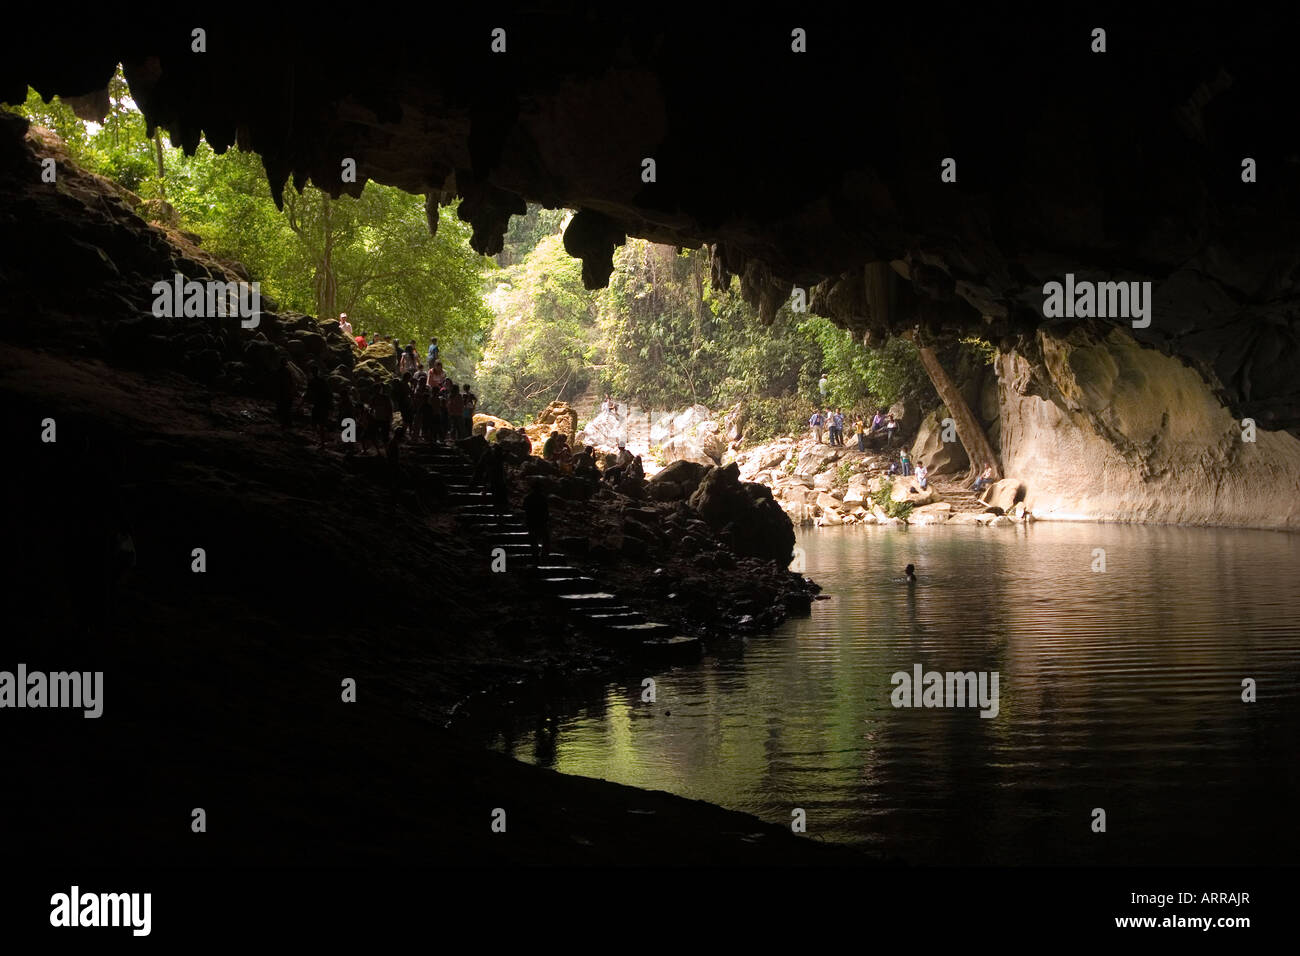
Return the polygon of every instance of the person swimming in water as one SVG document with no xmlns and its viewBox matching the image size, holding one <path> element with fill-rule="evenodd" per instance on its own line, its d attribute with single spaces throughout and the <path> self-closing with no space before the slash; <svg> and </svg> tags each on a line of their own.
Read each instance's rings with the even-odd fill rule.
<svg viewBox="0 0 1300 956">
<path fill-rule="evenodd" d="M 908 564 L 905 569 L 905 576 L 893 579 L 898 583 L 902 583 L 915 584 L 917 580 L 914 571 L 914 565 Z"/>
</svg>

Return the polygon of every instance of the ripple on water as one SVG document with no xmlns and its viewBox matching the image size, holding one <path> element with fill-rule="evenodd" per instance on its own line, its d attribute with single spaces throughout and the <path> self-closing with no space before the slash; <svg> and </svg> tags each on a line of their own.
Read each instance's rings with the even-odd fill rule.
<svg viewBox="0 0 1300 956">
<path fill-rule="evenodd" d="M 498 748 L 559 770 L 688 795 L 788 824 L 794 806 L 807 810 L 809 833 L 918 862 L 1252 862 L 1295 859 L 1298 832 L 1286 816 L 1300 789 L 1295 763 L 1300 662 L 1300 537 L 1269 532 L 1039 523 L 1028 528 L 827 529 L 800 534 L 808 572 L 831 598 L 814 604 L 812 615 L 732 648 L 719 648 L 701 664 L 656 676 L 657 702 L 642 703 L 639 687 L 610 687 L 602 699 L 560 716 L 545 742 L 531 726 L 498 734 Z M 973 710 L 893 708 L 891 675 L 920 663 L 926 670 L 999 672 L 999 714 L 984 720 Z M 919 569 L 915 587 L 891 581 L 908 562 Z M 1108 811 L 1107 834 L 1089 830 L 1094 806 Z M 1258 703 L 1241 702 L 1241 681 L 1257 681 Z M 1105 550 L 1106 572 L 1091 571 L 1097 548 Z"/>
</svg>

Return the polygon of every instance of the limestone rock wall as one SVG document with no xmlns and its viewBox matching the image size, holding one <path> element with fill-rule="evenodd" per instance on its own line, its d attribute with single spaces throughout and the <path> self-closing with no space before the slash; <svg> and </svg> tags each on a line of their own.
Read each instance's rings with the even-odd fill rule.
<svg viewBox="0 0 1300 956">
<path fill-rule="evenodd" d="M 998 358 L 1002 456 L 1005 473 L 1027 482 L 1027 504 L 1037 518 L 1106 520 L 1217 525 L 1300 530 L 1300 441 L 1289 433 L 1258 430 L 1255 443 L 1242 441 L 1242 428 L 1200 374 L 1171 356 L 1143 347 L 1122 332 L 1079 326 L 1065 332 L 1042 329 L 1037 335 L 1038 357 L 1008 351 Z"/>
</svg>

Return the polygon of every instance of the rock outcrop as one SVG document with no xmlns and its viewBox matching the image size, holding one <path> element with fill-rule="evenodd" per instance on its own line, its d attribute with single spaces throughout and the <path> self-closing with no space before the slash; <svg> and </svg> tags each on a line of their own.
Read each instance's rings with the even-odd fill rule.
<svg viewBox="0 0 1300 956">
<path fill-rule="evenodd" d="M 1222 404 L 1197 371 L 1114 330 L 1081 326 L 1059 334 L 1044 331 L 1037 336 L 1035 362 L 1017 351 L 1001 356 L 998 363 L 1001 391 L 1001 454 L 1007 474 L 1025 476 L 1025 503 L 1036 518 L 1141 521 L 1286 529 L 1300 529 L 1300 442 L 1292 434 L 1255 427 L 1254 434 Z"/>
<path fill-rule="evenodd" d="M 943 419 L 948 415 L 943 407 L 929 413 L 922 421 L 911 449 L 911 457 L 914 462 L 924 462 L 931 475 L 956 474 L 966 471 L 969 467 L 969 458 L 960 441 L 955 438 L 955 429 L 952 433 L 953 441 L 943 441 L 944 430 Z"/>
<path fill-rule="evenodd" d="M 789 562 L 795 540 L 794 531 L 786 515 L 773 499 L 771 491 L 763 485 L 740 482 L 738 467 L 734 464 L 710 469 L 689 499 L 689 503 L 712 528 L 719 532 L 738 554 L 750 557 Z"/>
</svg>

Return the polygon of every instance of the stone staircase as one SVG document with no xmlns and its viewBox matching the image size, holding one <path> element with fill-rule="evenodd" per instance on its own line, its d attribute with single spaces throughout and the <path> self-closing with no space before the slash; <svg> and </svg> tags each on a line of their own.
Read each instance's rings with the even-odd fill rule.
<svg viewBox="0 0 1300 956">
<path fill-rule="evenodd" d="M 979 500 L 978 496 L 966 487 L 964 482 L 940 479 L 931 481 L 940 501 L 945 501 L 952 505 L 952 514 L 965 513 L 983 513 L 987 507 L 985 503 Z"/>
<path fill-rule="evenodd" d="M 420 445 L 409 445 L 402 451 L 407 461 L 419 465 L 442 482 L 447 492 L 447 502 L 464 534 L 488 555 L 501 548 L 505 555 L 507 572 L 514 583 L 551 604 L 558 612 L 598 640 L 652 666 L 689 662 L 699 658 L 702 648 L 699 638 L 677 634 L 673 626 L 648 620 L 583 571 L 567 563 L 565 556 L 557 553 L 544 554 L 539 562 L 535 559 L 522 514 L 512 511 L 498 516 L 489 497 L 472 485 L 473 468 L 469 457 L 457 447 Z"/>
</svg>

